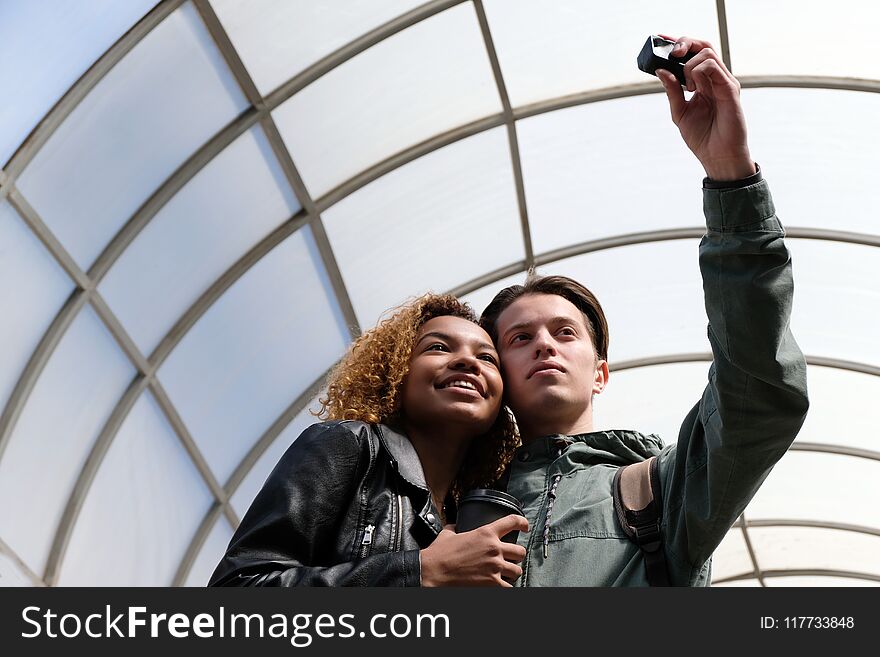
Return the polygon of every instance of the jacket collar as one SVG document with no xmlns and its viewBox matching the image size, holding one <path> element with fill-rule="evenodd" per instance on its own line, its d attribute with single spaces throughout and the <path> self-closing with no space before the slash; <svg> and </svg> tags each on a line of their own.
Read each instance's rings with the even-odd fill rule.
<svg viewBox="0 0 880 657">
<path fill-rule="evenodd" d="M 578 452 L 583 455 L 577 459 L 585 458 L 594 461 L 609 462 L 623 465 L 640 462 L 652 456 L 658 455 L 664 446 L 662 440 L 655 434 L 646 435 L 639 432 L 628 430 L 607 430 L 574 435 L 557 435 L 547 436 L 533 440 L 519 448 L 516 452 L 527 451 L 533 455 L 544 454 L 551 459 L 555 457 L 562 442 L 568 446 L 578 445 Z"/>
<path fill-rule="evenodd" d="M 414 506 L 415 510 L 422 522 L 432 529 L 435 534 L 441 530 L 442 526 L 433 504 L 420 459 L 410 440 L 403 434 L 383 424 L 375 424 L 375 429 L 381 443 L 390 456 L 391 466 L 403 480 L 417 489 L 420 496 L 421 510 Z"/>
</svg>

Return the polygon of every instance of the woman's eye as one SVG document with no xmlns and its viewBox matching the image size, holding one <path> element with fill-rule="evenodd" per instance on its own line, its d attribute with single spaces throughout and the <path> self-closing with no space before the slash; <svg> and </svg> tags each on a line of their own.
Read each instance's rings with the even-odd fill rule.
<svg viewBox="0 0 880 657">
<path fill-rule="evenodd" d="M 498 361 L 496 357 L 491 354 L 481 354 L 478 358 L 491 363 L 496 366 L 498 365 Z"/>
<path fill-rule="evenodd" d="M 427 351 L 444 351 L 446 350 L 446 346 L 444 344 L 440 343 L 435 343 L 430 345 L 429 345 L 426 350 Z"/>
</svg>

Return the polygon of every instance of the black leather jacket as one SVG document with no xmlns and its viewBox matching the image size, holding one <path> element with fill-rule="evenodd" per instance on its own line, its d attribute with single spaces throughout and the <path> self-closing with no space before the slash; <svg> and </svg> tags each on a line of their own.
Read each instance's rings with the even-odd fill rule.
<svg viewBox="0 0 880 657">
<path fill-rule="evenodd" d="M 209 586 L 421 586 L 419 550 L 430 545 L 442 528 L 418 457 L 408 438 L 385 426 L 351 421 L 336 421 L 312 425 L 288 448 L 249 508 L 209 582 Z"/>
</svg>

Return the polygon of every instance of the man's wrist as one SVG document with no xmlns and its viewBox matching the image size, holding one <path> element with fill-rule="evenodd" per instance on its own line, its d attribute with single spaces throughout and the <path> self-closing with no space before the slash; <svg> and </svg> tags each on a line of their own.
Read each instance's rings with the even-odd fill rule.
<svg viewBox="0 0 880 657">
<path fill-rule="evenodd" d="M 761 182 L 763 177 L 760 167 L 757 163 L 754 163 L 754 173 L 746 177 L 736 180 L 726 180 L 718 181 L 707 177 L 703 179 L 703 188 L 707 190 L 719 190 L 743 188 Z"/>
<path fill-rule="evenodd" d="M 758 172 L 753 159 L 739 161 L 722 163 L 718 163 L 710 167 L 705 168 L 708 178 L 714 182 L 728 182 L 740 180 L 751 176 Z"/>
</svg>

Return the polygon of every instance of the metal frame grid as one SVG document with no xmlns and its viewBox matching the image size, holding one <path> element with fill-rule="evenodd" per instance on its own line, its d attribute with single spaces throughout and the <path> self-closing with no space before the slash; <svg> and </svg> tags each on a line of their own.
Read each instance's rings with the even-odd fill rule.
<svg viewBox="0 0 880 657">
<path fill-rule="evenodd" d="M 215 501 L 194 533 L 171 585 L 183 585 L 211 529 L 222 514 L 234 528 L 240 522 L 229 501 L 253 465 L 294 417 L 321 391 L 326 372 L 300 394 L 258 439 L 224 484 L 217 481 L 155 373 L 190 328 L 225 291 L 267 253 L 303 226 L 309 226 L 353 340 L 361 330 L 320 216 L 321 212 L 376 179 L 420 157 L 462 139 L 502 125 L 507 131 L 526 258 L 457 286 L 451 292 L 461 296 L 519 272 L 578 255 L 626 245 L 701 237 L 703 227 L 686 227 L 615 236 L 574 245 L 537 255 L 533 252 L 517 136 L 517 120 L 574 106 L 663 91 L 655 82 L 624 85 L 549 99 L 515 108 L 511 106 L 482 0 L 433 0 L 370 31 L 299 72 L 266 96 L 262 97 L 208 0 L 191 0 L 250 106 L 209 140 L 164 181 L 109 242 L 87 273 L 83 272 L 15 186 L 16 179 L 48 139 L 100 80 L 167 16 L 183 5 L 185 0 L 163 0 L 124 35 L 57 102 L 0 171 L 0 200 L 6 198 L 77 286 L 36 347 L 0 417 L 0 458 L 40 374 L 72 321 L 86 304 L 91 305 L 138 372 L 115 406 L 80 473 L 57 530 L 44 574 L 36 574 L 0 539 L 0 552 L 9 555 L 34 585 L 55 585 L 78 514 L 107 450 L 141 392 L 149 388 L 213 496 Z M 311 198 L 270 114 L 275 108 L 326 73 L 392 35 L 463 2 L 473 3 L 503 108 L 501 112 L 436 135 L 378 162 L 316 199 Z M 208 163 L 239 136 L 257 124 L 263 130 L 302 209 L 248 251 L 224 273 L 181 316 L 148 357 L 141 353 L 96 289 L 105 274 L 160 209 Z M 826 575 L 880 581 L 880 576 L 846 571 L 809 570 L 763 571 L 751 546 L 748 527 L 809 526 L 880 535 L 880 529 L 833 523 L 779 519 L 751 521 L 742 516 L 736 525 L 742 530 L 754 570 L 722 579 L 718 583 L 756 578 L 762 586 L 768 577 L 799 575 Z M 832 77 L 786 76 L 742 76 L 742 88 L 786 87 L 839 89 L 880 94 L 880 81 Z M 880 246 L 880 235 L 790 227 L 787 236 Z M 711 354 L 700 353 L 659 356 L 617 363 L 615 371 L 661 364 L 711 360 Z M 850 455 L 880 461 L 880 453 L 812 443 L 797 443 L 791 449 Z M 807 363 L 880 376 L 880 368 L 871 365 L 814 356 Z M 732 71 L 724 0 L 716 0 L 722 58 Z"/>
</svg>

